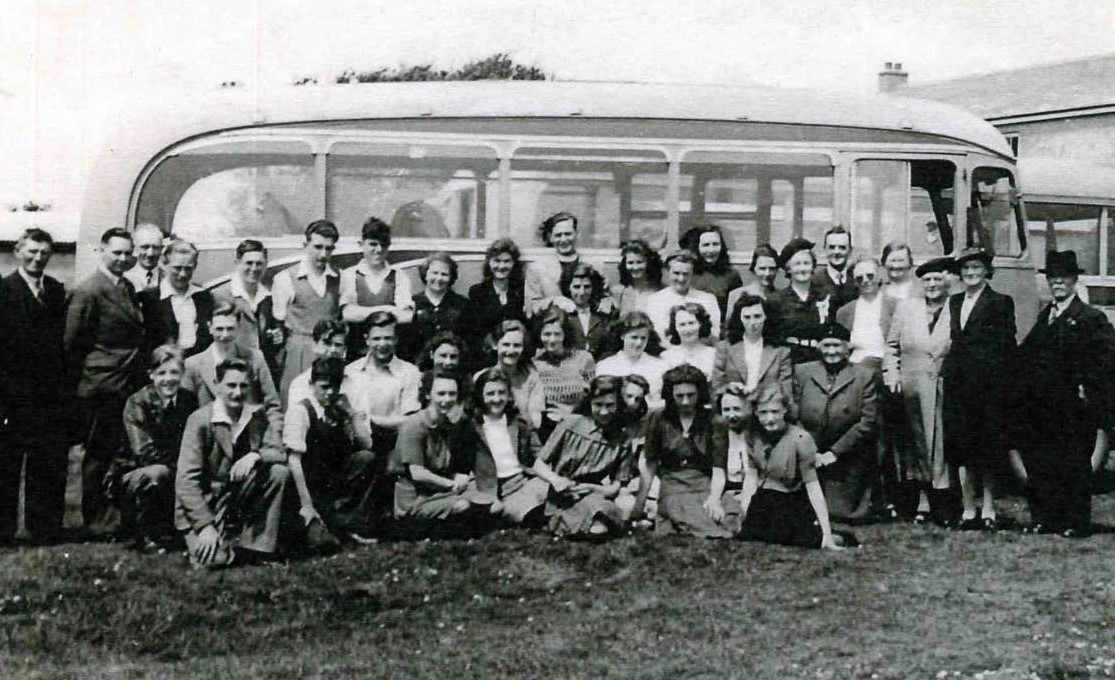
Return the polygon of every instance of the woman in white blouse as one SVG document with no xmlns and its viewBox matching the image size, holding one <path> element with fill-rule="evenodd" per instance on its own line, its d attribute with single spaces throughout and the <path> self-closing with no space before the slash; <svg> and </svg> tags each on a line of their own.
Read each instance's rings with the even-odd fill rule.
<svg viewBox="0 0 1115 680">
<path fill-rule="evenodd" d="M 716 349 L 706 341 L 711 335 L 711 319 L 707 311 L 698 303 L 688 302 L 671 308 L 667 335 L 671 346 L 663 352 L 661 357 L 669 369 L 684 364 L 689 364 L 699 369 L 711 381 L 716 353 Z"/>
<path fill-rule="evenodd" d="M 660 342 L 649 317 L 644 312 L 630 312 L 622 317 L 613 328 L 613 341 L 620 345 L 621 349 L 598 363 L 596 369 L 596 376 L 612 376 L 622 378 L 632 374 L 642 375 L 648 382 L 650 389 L 647 400 L 650 407 L 654 408 L 662 406 L 662 377 L 667 368 L 666 363 L 654 355 L 660 350 Z"/>
</svg>

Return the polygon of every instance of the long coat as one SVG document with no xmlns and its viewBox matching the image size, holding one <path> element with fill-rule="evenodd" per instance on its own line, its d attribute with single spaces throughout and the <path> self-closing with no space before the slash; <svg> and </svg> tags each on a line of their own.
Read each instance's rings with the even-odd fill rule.
<svg viewBox="0 0 1115 680">
<path fill-rule="evenodd" d="M 976 301 L 965 326 L 961 327 L 961 311 L 965 293 L 954 294 L 949 300 L 951 348 L 942 365 L 943 386 L 945 395 L 943 417 L 946 455 L 950 463 L 960 466 L 977 466 L 983 468 L 1001 463 L 1005 452 L 1006 407 L 1012 383 L 1016 351 L 1016 326 L 1013 299 L 986 286 Z"/>
<path fill-rule="evenodd" d="M 78 398 L 89 399 L 105 396 L 116 399 L 121 403 L 145 381 L 144 368 L 145 329 L 142 315 L 130 283 L 116 285 L 102 270 L 97 270 L 78 286 L 74 292 L 67 312 L 64 340 L 64 346 L 70 365 L 69 373 L 76 380 Z"/>
<path fill-rule="evenodd" d="M 941 367 L 951 345 L 951 315 L 947 303 L 942 309 L 931 333 L 929 326 L 931 315 L 922 296 L 901 301 L 896 309 L 887 339 L 888 343 L 884 372 L 888 379 L 899 383 L 911 434 L 910 445 L 899 450 L 906 455 L 899 460 L 899 476 L 906 481 L 931 482 L 934 488 L 947 488 L 949 484 L 948 469 L 944 458 L 943 413 L 943 393 L 940 377 Z"/>
<path fill-rule="evenodd" d="M 798 408 L 800 425 L 816 439 L 818 452 L 832 451 L 838 461 L 822 469 L 821 477 L 830 511 L 835 518 L 860 518 L 868 513 L 873 476 L 877 468 L 875 461 L 875 437 L 877 429 L 877 402 L 878 380 L 876 371 L 848 364 L 831 377 L 822 362 L 808 362 L 794 367 L 795 398 Z"/>
<path fill-rule="evenodd" d="M 54 443 L 65 440 L 65 428 L 59 426 L 67 412 L 67 403 L 73 396 L 67 394 L 63 340 L 66 315 L 65 291 L 61 283 L 49 276 L 43 276 L 41 300 L 36 298 L 18 270 L 4 278 L 0 286 L 0 406 L 8 420 L 6 435 L 17 444 L 34 445 L 42 443 Z"/>
</svg>

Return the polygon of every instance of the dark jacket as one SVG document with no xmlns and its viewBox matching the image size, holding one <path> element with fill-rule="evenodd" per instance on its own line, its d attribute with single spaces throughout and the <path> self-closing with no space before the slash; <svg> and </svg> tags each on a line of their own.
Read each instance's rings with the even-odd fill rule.
<svg viewBox="0 0 1115 680">
<path fill-rule="evenodd" d="M 838 285 L 831 277 L 827 267 L 819 265 L 813 276 L 812 282 L 814 287 L 819 289 L 821 297 L 831 296 L 830 310 L 833 315 L 842 307 L 857 298 L 859 293 L 852 277 L 852 266 L 849 262 L 845 270 L 844 282 Z"/>
<path fill-rule="evenodd" d="M 172 303 L 169 298 L 161 298 L 161 288 L 155 287 L 137 293 L 137 299 L 144 318 L 147 353 L 164 344 L 176 344 L 178 339 L 179 325 L 173 311 Z M 197 326 L 195 344 L 189 349 L 184 351 L 185 356 L 189 357 L 204 351 L 212 342 L 209 326 L 215 303 L 213 295 L 207 291 L 198 291 L 192 297 L 196 308 Z"/>
<path fill-rule="evenodd" d="M 150 465 L 164 465 L 173 470 L 176 466 L 186 422 L 190 415 L 199 408 L 197 397 L 187 389 L 179 389 L 175 396 L 173 405 L 169 408 L 154 386 L 147 385 L 128 398 L 124 408 L 123 419 L 131 456 L 128 467 L 142 467 Z"/>
<path fill-rule="evenodd" d="M 65 290 L 62 284 L 49 276 L 42 276 L 42 300 L 36 298 L 18 270 L 0 281 L 0 409 L 8 419 L 7 435 L 19 443 L 29 444 L 64 439 L 64 429 L 58 426 L 67 411 L 67 403 L 71 397 L 65 380 L 66 366 L 63 342 L 66 314 Z"/>
<path fill-rule="evenodd" d="M 494 459 L 484 437 L 482 422 L 473 421 L 472 435 L 473 439 L 472 444 L 475 448 L 474 474 L 478 492 L 485 495 L 496 496 L 498 488 L 498 478 Z M 529 475 L 541 446 L 538 436 L 531 424 L 521 417 L 517 417 L 507 424 L 510 438 L 515 447 L 515 453 L 524 472 Z"/>
<path fill-rule="evenodd" d="M 120 285 L 116 284 L 99 268 L 74 290 L 67 312 L 64 339 L 64 346 L 69 365 L 68 373 L 76 388 L 77 397 L 86 399 L 104 396 L 123 400 L 145 382 L 144 336 L 145 330 L 142 315 L 130 282 Z"/>
</svg>

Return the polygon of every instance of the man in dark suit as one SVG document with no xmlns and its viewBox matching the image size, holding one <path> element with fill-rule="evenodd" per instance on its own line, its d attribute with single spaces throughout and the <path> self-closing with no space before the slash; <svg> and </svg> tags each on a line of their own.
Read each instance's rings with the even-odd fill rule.
<svg viewBox="0 0 1115 680">
<path fill-rule="evenodd" d="M 125 441 L 122 416 L 125 401 L 144 381 L 144 324 L 132 284 L 122 276 L 131 263 L 133 244 L 129 231 L 112 227 L 102 235 L 100 248 L 101 264 L 74 292 L 67 312 L 64 339 L 64 346 L 80 407 L 81 424 L 76 434 L 85 451 L 82 467 L 82 511 L 86 529 L 92 535 L 105 535 L 115 530 L 120 518 L 107 497 L 105 481 L 115 459 L 122 455 Z"/>
<path fill-rule="evenodd" d="M 212 341 L 208 328 L 214 305 L 213 295 L 193 283 L 192 278 L 197 265 L 198 252 L 195 246 L 185 240 L 173 240 L 163 251 L 161 261 L 162 278 L 159 284 L 138 293 L 137 298 L 144 317 L 148 354 L 156 348 L 165 344 L 177 345 L 187 358 L 205 350 Z"/>
<path fill-rule="evenodd" d="M 1075 251 L 1047 253 L 1045 273 L 1052 295 L 1052 303 L 1039 313 L 1036 323 L 1021 345 L 1014 397 L 1013 448 L 1021 451 L 1027 475 L 1032 524 L 1030 530 L 1036 533 L 1059 533 L 1067 537 L 1084 537 L 1090 532 L 1092 459 L 1097 430 L 1111 426 L 1112 382 L 1115 378 L 1115 331 L 1103 312 L 1081 301 L 1074 292 L 1080 270 Z"/>
<path fill-rule="evenodd" d="M 0 544 L 10 542 L 16 530 L 21 470 L 26 456 L 25 491 L 25 523 L 33 541 L 41 545 L 57 540 L 62 529 L 67 462 L 66 429 L 59 427 L 67 411 L 63 341 L 66 307 L 64 286 L 44 272 L 52 255 L 53 241 L 48 232 L 34 228 L 26 230 L 16 244 L 15 253 L 21 266 L 0 283 L 0 406 L 3 410 L 5 447 L 0 453 Z"/>
<path fill-rule="evenodd" d="M 835 225 L 826 232 L 823 239 L 823 246 L 826 257 L 826 265 L 816 270 L 813 276 L 813 284 L 819 289 L 821 298 L 830 297 L 829 309 L 834 316 L 836 311 L 853 300 L 859 295 L 848 265 L 851 248 L 851 235 L 842 225 Z"/>
<path fill-rule="evenodd" d="M 945 458 L 958 468 L 963 507 L 960 528 L 994 530 L 998 527 L 993 484 L 996 471 L 1002 468 L 1005 457 L 1006 406 L 1011 388 L 1016 351 L 1016 324 L 1013 298 L 992 289 L 987 283 L 993 274 L 993 256 L 981 247 L 968 247 L 955 259 L 965 290 L 949 299 L 951 348 L 942 365 Z M 982 491 L 982 507 L 977 509 L 977 497 Z"/>
</svg>

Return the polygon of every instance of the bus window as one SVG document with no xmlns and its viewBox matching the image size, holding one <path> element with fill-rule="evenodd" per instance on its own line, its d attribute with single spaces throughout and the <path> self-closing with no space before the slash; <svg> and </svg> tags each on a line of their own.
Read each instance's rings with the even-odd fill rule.
<svg viewBox="0 0 1115 680">
<path fill-rule="evenodd" d="M 560 147 L 525 147 L 517 149 L 511 161 L 510 220 L 512 238 L 522 245 L 542 245 L 538 231 L 541 222 L 555 212 L 566 211 L 578 216 L 579 243 L 583 247 L 616 247 L 630 238 L 643 238 L 653 244 L 660 244 L 665 236 L 667 214 L 666 205 L 668 163 L 662 151 L 642 149 L 580 149 Z"/>
<path fill-rule="evenodd" d="M 681 232 L 700 223 L 712 222 L 722 227 L 730 250 L 751 251 L 760 243 L 769 243 L 778 249 L 796 235 L 818 239 L 833 222 L 833 169 L 830 158 L 824 154 L 760 153 L 694 151 L 686 154 L 681 165 L 680 206 Z"/>
<path fill-rule="evenodd" d="M 886 243 L 893 241 L 906 242 L 910 247 L 917 262 L 951 252 L 953 244 L 955 165 L 950 161 L 860 160 L 854 165 L 852 229 L 854 247 L 877 256 Z"/>
<path fill-rule="evenodd" d="M 1027 231 L 1030 245 L 1034 252 L 1034 264 L 1041 269 L 1045 263 L 1045 253 L 1051 250 L 1073 250 L 1077 253 L 1079 265 L 1090 275 L 1100 275 L 1100 232 L 1104 210 L 1103 206 L 1059 203 L 1033 203 L 1027 202 Z"/>
<path fill-rule="evenodd" d="M 1009 170 L 993 167 L 976 168 L 972 175 L 972 193 L 968 216 L 967 246 L 981 245 L 997 256 L 1018 256 L 1026 247 L 1025 233 L 1019 228 L 1020 224 L 1017 193 L 1014 186 L 1014 179 Z"/>
<path fill-rule="evenodd" d="M 320 189 L 314 177 L 314 158 L 308 144 L 262 140 L 209 144 L 183 150 L 165 158 L 154 169 L 141 189 L 137 206 L 137 223 L 154 223 L 165 231 L 196 242 L 220 239 L 281 236 L 300 233 L 309 222 L 319 217 Z"/>
<path fill-rule="evenodd" d="M 380 144 L 344 142 L 330 146 L 327 167 L 326 194 L 327 216 L 344 233 L 358 233 L 367 216 L 377 216 L 391 225 L 393 236 L 400 238 L 434 238 L 481 239 L 498 231 L 498 163 L 494 149 L 488 147 L 411 144 Z"/>
</svg>

